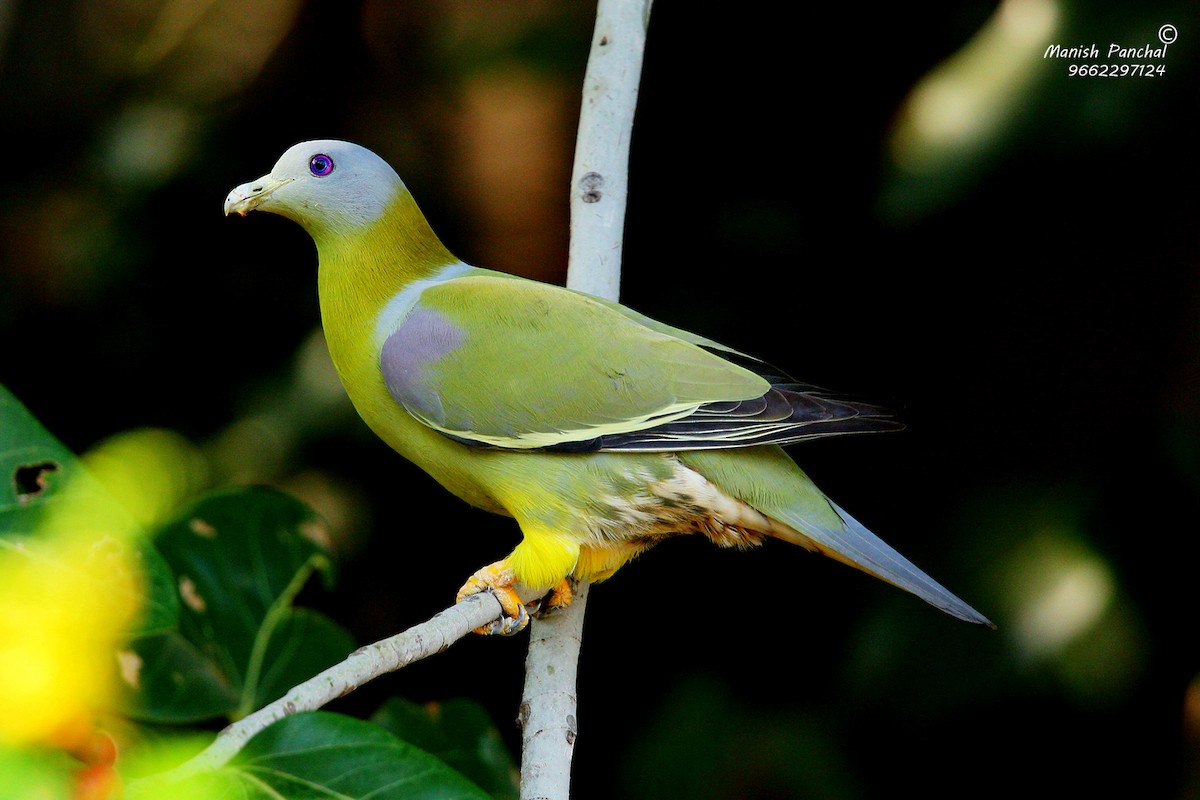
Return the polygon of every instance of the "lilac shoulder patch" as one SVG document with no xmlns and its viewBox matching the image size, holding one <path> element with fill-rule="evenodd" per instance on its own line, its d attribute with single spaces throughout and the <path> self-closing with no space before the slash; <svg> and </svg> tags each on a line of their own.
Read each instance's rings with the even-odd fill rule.
<svg viewBox="0 0 1200 800">
<path fill-rule="evenodd" d="M 464 332 L 435 310 L 416 307 L 383 343 L 380 364 L 386 387 L 393 398 L 411 412 L 438 424 L 444 424 L 445 420 L 441 398 L 428 373 L 428 367 L 460 346 L 465 337 Z"/>
</svg>

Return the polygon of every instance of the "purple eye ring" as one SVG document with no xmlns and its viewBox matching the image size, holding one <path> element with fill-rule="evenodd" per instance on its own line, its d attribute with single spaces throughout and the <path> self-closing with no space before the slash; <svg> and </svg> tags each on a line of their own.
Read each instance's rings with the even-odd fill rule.
<svg viewBox="0 0 1200 800">
<path fill-rule="evenodd" d="M 310 170 L 313 175 L 320 177 L 326 176 L 332 172 L 334 168 L 334 163 L 331 157 L 325 154 L 317 153 L 310 158 L 309 165 Z"/>
</svg>

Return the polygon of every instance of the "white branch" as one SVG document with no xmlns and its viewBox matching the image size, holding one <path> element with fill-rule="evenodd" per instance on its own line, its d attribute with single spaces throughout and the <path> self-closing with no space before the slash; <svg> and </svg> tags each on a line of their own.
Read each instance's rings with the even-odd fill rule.
<svg viewBox="0 0 1200 800">
<path fill-rule="evenodd" d="M 629 147 L 652 0 L 600 0 L 585 79 L 570 196 L 571 232 L 567 286 L 612 300 L 618 299 L 628 178 Z M 519 716 L 523 732 L 520 800 L 565 800 L 569 799 L 571 761 L 577 732 L 576 677 L 587 588 L 583 583 L 570 606 L 533 623 L 526 665 L 525 688 Z"/>
<path fill-rule="evenodd" d="M 615 301 L 619 294 L 621 259 L 628 179 L 629 148 L 651 5 L 651 0 L 600 0 L 584 84 L 570 199 L 571 229 L 567 286 Z"/>
<path fill-rule="evenodd" d="M 571 760 L 577 731 L 576 710 L 576 678 L 588 584 L 580 583 L 575 589 L 575 597 L 571 604 L 531 623 L 530 641 L 527 655 L 523 696 L 518 716 L 522 733 L 521 800 L 565 800 L 569 795 Z"/>
</svg>

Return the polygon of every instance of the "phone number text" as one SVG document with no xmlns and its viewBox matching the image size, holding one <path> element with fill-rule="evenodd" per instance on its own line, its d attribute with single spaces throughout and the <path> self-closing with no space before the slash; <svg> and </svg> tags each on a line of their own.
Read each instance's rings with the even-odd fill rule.
<svg viewBox="0 0 1200 800">
<path fill-rule="evenodd" d="M 1094 77 L 1105 78 L 1134 77 L 1159 77 L 1165 75 L 1165 64 L 1071 64 L 1068 68 L 1068 76 L 1073 77 Z"/>
</svg>

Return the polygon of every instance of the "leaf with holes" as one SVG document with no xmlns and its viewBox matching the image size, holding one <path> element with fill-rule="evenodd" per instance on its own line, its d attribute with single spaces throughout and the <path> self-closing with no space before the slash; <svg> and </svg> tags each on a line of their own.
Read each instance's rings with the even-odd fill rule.
<svg viewBox="0 0 1200 800">
<path fill-rule="evenodd" d="M 0 475 L 4 475 L 4 484 L 0 492 L 0 536 L 11 534 L 31 534 L 36 526 L 39 512 L 61 491 L 67 480 L 82 472 L 82 467 L 75 455 L 48 432 L 34 416 L 4 387 L 0 384 Z"/>
<path fill-rule="evenodd" d="M 10 391 L 0 384 L 0 473 L 3 477 L 3 486 L 0 490 L 0 548 L 20 554 L 25 552 L 23 542 L 37 534 L 46 514 L 68 503 L 79 503 L 86 508 L 89 502 L 113 507 L 117 503 L 88 473 L 79 459 L 44 427 Z M 109 544 L 129 548 L 130 561 L 141 574 L 143 585 L 140 617 L 131 634 L 141 635 L 173 628 L 177 621 L 178 605 L 169 568 L 148 540 L 136 539 L 131 543 Z"/>
<path fill-rule="evenodd" d="M 134 651 L 151 669 L 148 680 L 131 682 L 127 711 L 136 718 L 165 722 L 191 721 L 218 716 L 241 717 L 283 694 L 289 688 L 344 658 L 356 646 L 348 633 L 316 611 L 294 608 L 295 597 L 316 572 L 331 583 L 333 564 L 317 539 L 322 530 L 310 509 L 296 499 L 272 489 L 253 487 L 217 492 L 202 498 L 159 532 L 155 542 L 174 571 L 182 604 L 178 640 L 134 642 Z M 177 669 L 162 671 L 147 658 L 155 653 L 171 654 Z M 179 654 L 191 648 L 199 658 L 185 659 Z"/>
</svg>

